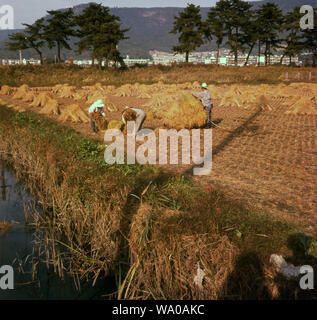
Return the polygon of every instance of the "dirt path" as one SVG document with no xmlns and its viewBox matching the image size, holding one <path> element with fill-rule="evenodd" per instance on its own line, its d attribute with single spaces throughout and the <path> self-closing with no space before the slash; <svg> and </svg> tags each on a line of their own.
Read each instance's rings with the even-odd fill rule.
<svg viewBox="0 0 317 320">
<path fill-rule="evenodd" d="M 216 100 L 213 116 L 220 126 L 232 128 L 233 132 L 225 131 L 218 128 L 213 129 L 213 170 L 209 176 L 192 176 L 193 180 L 203 188 L 209 186 L 223 190 L 230 197 L 271 213 L 297 224 L 309 231 L 317 231 L 317 218 L 316 214 L 317 202 L 317 152 L 316 148 L 317 116 L 293 115 L 286 115 L 280 99 L 272 101 L 276 108 L 272 111 L 247 110 L 239 108 L 220 108 Z M 118 107 L 118 111 L 110 114 L 111 119 L 120 120 L 122 111 L 125 105 L 136 107 L 142 107 L 147 100 L 130 97 L 119 97 L 109 96 L 109 100 Z M 30 108 L 28 104 L 5 96 L 1 96 L 2 100 L 10 104 L 20 105 L 34 112 L 39 112 L 40 108 Z M 91 135 L 90 124 L 84 124 L 66 123 L 82 134 Z M 169 166 L 164 167 L 180 174 L 191 175 L 191 166 Z M 69 99 L 59 99 L 55 96 L 62 108 L 70 104 L 78 103 L 86 108 L 90 106 L 86 103 Z M 163 125 L 159 120 L 146 120 L 144 127 L 153 128 Z M 103 133 L 100 133 L 94 137 L 102 141 Z M 50 116 L 56 120 L 58 116 Z M 248 129 L 244 130 L 243 123 Z"/>
</svg>

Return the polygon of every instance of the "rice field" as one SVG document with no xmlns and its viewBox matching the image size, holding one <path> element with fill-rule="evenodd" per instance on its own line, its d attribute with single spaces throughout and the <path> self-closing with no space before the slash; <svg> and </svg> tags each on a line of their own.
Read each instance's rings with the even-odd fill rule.
<svg viewBox="0 0 317 320">
<path fill-rule="evenodd" d="M 317 83 L 297 82 L 292 83 L 262 84 L 236 83 L 210 83 L 208 88 L 214 101 L 213 118 L 218 126 L 213 129 L 213 170 L 209 176 L 192 177 L 191 165 L 164 165 L 163 169 L 179 176 L 189 177 L 197 187 L 207 193 L 211 190 L 221 191 L 233 201 L 262 211 L 313 234 L 317 232 L 316 205 L 316 171 Z M 195 231 L 181 227 L 182 216 L 177 203 L 173 203 L 173 211 L 168 207 L 155 211 L 149 204 L 154 193 L 163 199 L 177 191 L 168 185 L 165 190 L 153 190 L 147 194 L 148 203 L 142 203 L 142 198 L 136 209 L 133 205 L 133 200 L 127 200 L 126 210 L 133 212 L 131 220 L 127 222 L 126 242 L 120 245 L 129 248 L 129 268 L 118 292 L 118 298 L 133 299 L 145 288 L 151 288 L 151 292 L 143 292 L 143 298 L 163 297 L 157 283 L 164 284 L 164 293 L 169 297 L 189 296 L 216 299 L 225 295 L 226 281 L 236 264 L 237 250 L 230 238 L 214 229 L 213 236 L 206 233 L 205 238 L 195 235 Z M 107 118 L 96 120 L 99 131 L 94 139 L 102 141 L 105 130 L 113 128 L 124 128 L 121 115 L 126 106 L 141 108 L 146 112 L 147 117 L 143 127 L 156 130 L 164 128 L 180 130 L 184 128 L 192 129 L 204 127 L 206 116 L 199 101 L 190 94 L 200 91 L 200 83 L 196 81 L 179 83 L 169 83 L 159 81 L 152 83 L 127 83 L 117 86 L 98 82 L 87 85 L 60 84 L 40 87 L 23 84 L 18 87 L 3 85 L 0 91 L 0 103 L 20 113 L 27 111 L 38 113 L 75 130 L 85 136 L 91 136 L 88 108 L 96 100 L 103 99 Z M 208 290 L 201 290 L 184 276 L 194 278 L 200 268 L 208 270 L 206 278 L 212 281 L 205 286 Z M 214 222 L 210 222 L 204 213 L 199 231 L 214 228 Z M 170 263 L 170 255 L 174 252 L 181 253 L 178 260 Z M 209 251 L 207 243 L 216 243 L 214 251 Z M 155 258 L 155 277 L 153 277 L 153 267 L 148 267 Z M 200 213 L 195 209 L 195 221 L 200 220 Z M 201 200 L 195 199 L 187 207 L 194 206 Z M 215 266 L 213 270 L 208 269 L 207 260 Z M 220 215 L 223 209 L 214 207 L 215 212 Z M 191 250 L 195 245 L 198 249 L 194 256 Z M 67 225 L 68 214 L 62 217 Z M 162 240 L 164 234 L 169 236 L 169 240 Z M 50 160 L 53 169 L 57 161 Z M 143 190 L 146 195 L 149 185 Z M 198 256 L 202 264 L 197 265 Z M 172 282 L 175 273 L 178 278 Z M 91 266 L 87 260 L 87 270 Z M 179 193 L 175 198 L 183 196 Z M 113 224 L 118 228 L 116 220 Z M 78 228 L 86 228 L 82 224 Z"/>
</svg>

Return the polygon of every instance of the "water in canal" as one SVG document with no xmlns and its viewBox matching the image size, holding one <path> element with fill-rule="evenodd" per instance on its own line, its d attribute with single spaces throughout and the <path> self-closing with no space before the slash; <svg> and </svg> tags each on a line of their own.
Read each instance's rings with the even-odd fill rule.
<svg viewBox="0 0 317 320">
<path fill-rule="evenodd" d="M 91 299 L 102 299 L 102 295 L 105 291 L 105 282 L 98 283 L 94 288 L 88 283 L 81 284 L 81 291 L 78 290 L 74 280 L 70 278 L 62 280 L 52 272 L 48 270 L 44 262 L 38 265 L 36 276 L 32 278 L 32 269 L 31 256 L 34 245 L 34 230 L 26 225 L 25 207 L 36 204 L 22 184 L 15 179 L 14 173 L 0 158 L 0 227 L 2 222 L 8 222 L 13 224 L 9 229 L 5 228 L 3 224 L 0 228 L 0 266 L 8 265 L 14 267 L 14 290 L 4 290 L 0 288 L 0 300 L 25 300 L 56 299 L 60 300 Z M 0 278 L 4 275 L 0 273 Z"/>
</svg>

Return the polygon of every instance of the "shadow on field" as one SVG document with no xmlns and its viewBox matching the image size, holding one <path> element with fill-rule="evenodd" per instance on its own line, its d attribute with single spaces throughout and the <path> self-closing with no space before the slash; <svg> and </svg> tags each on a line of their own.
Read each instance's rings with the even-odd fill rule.
<svg viewBox="0 0 317 320">
<path fill-rule="evenodd" d="M 233 272 L 229 276 L 224 287 L 226 294 L 219 299 L 226 300 L 266 300 L 271 299 L 270 294 L 265 284 L 265 277 L 263 269 L 263 265 L 256 252 L 249 251 L 241 254 L 237 259 L 235 263 Z"/>
</svg>

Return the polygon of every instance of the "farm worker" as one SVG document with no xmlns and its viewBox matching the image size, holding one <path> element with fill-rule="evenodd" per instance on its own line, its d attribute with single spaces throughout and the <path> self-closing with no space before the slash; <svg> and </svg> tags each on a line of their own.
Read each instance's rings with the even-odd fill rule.
<svg viewBox="0 0 317 320">
<path fill-rule="evenodd" d="M 98 100 L 91 105 L 88 111 L 91 121 L 91 127 L 93 131 L 93 134 L 96 134 L 96 126 L 95 121 L 98 115 L 102 115 L 105 119 L 106 117 L 106 113 L 105 113 L 103 101 L 101 100 L 102 99 Z"/>
<path fill-rule="evenodd" d="M 136 108 L 132 108 L 127 106 L 123 112 L 122 115 L 122 119 L 124 124 L 125 124 L 129 121 L 135 121 L 135 132 L 132 133 L 133 135 L 138 133 L 138 132 L 141 128 L 146 118 L 146 114 L 143 110 Z"/>
<path fill-rule="evenodd" d="M 203 83 L 201 87 L 201 92 L 193 93 L 192 95 L 195 97 L 200 99 L 202 103 L 207 116 L 207 127 L 209 127 L 210 128 L 212 124 L 212 110 L 213 106 L 210 93 L 208 90 L 208 87 L 206 83 Z"/>
</svg>

